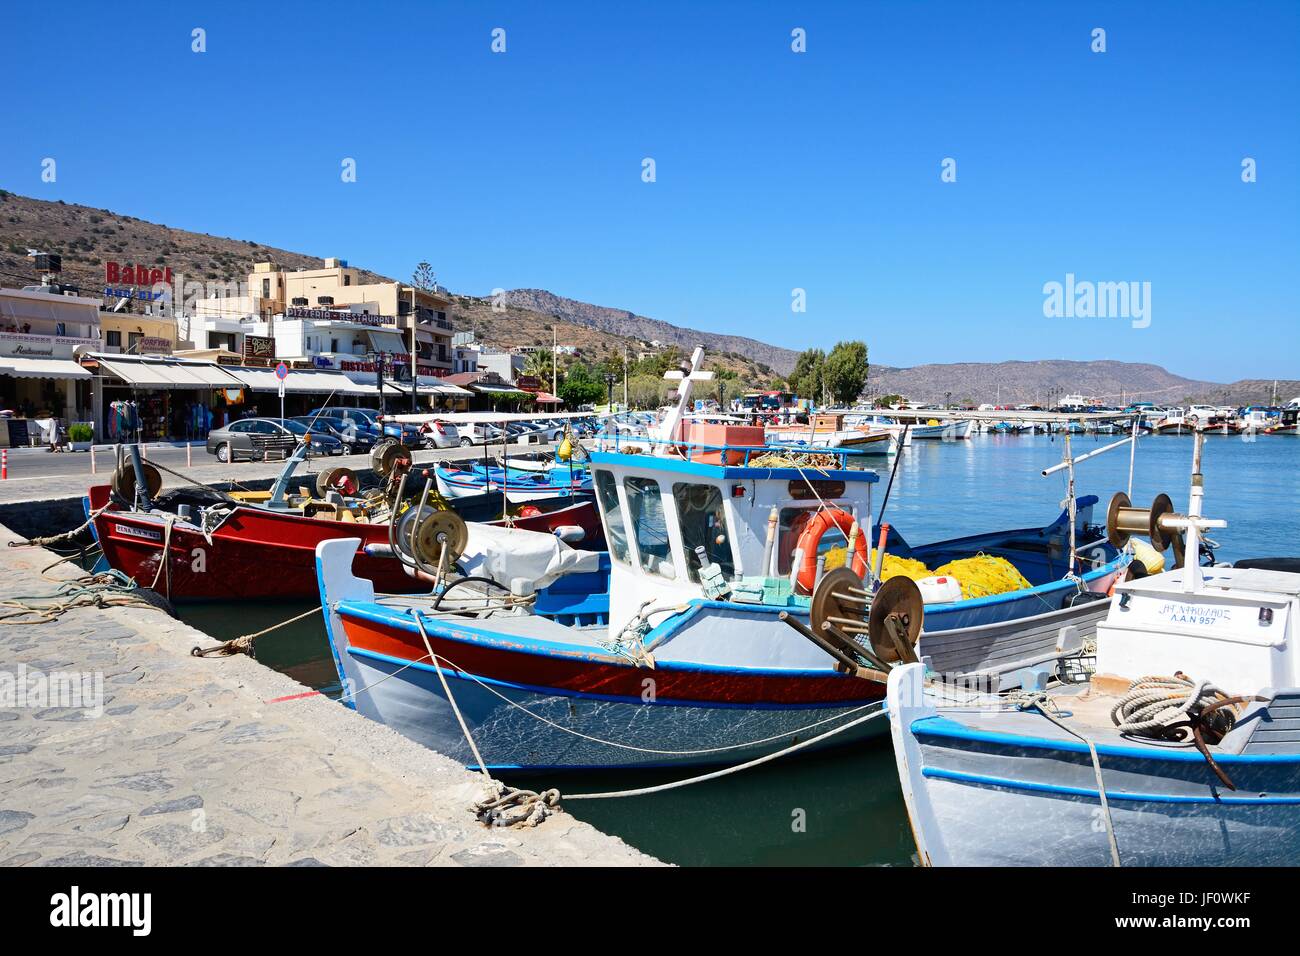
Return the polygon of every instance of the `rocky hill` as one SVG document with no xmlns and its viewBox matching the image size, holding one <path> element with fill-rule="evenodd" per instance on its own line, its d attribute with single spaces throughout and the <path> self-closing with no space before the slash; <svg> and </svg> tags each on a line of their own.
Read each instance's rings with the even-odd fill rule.
<svg viewBox="0 0 1300 956">
<path fill-rule="evenodd" d="M 596 305 L 556 295 L 546 290 L 534 289 L 517 289 L 505 293 L 505 300 L 510 304 L 587 327 L 649 342 L 672 343 L 688 352 L 698 345 L 703 345 L 708 353 L 728 353 L 743 356 L 782 375 L 788 374 L 793 368 L 798 353 L 793 350 L 772 345 L 747 337 L 714 333 L 675 326 L 665 321 L 642 316 L 628 310 Z"/>
<path fill-rule="evenodd" d="M 1137 400 L 1173 404 L 1223 386 L 1178 376 L 1153 364 L 1112 361 L 1041 360 L 992 363 L 961 363 L 895 368 L 872 366 L 869 387 L 875 395 L 900 394 L 914 400 L 932 402 L 998 402 L 1008 404 L 1047 402 L 1051 396 L 1077 392 L 1115 405 Z"/>
</svg>

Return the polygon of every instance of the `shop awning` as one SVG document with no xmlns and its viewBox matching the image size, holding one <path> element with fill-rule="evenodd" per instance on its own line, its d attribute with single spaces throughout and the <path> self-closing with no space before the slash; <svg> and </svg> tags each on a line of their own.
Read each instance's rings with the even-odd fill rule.
<svg viewBox="0 0 1300 956">
<path fill-rule="evenodd" d="M 394 332 L 371 330 L 368 333 L 374 350 L 396 354 L 410 354 L 409 344 L 403 342 L 402 336 Z"/>
<path fill-rule="evenodd" d="M 159 360 L 140 360 L 96 354 L 94 358 L 102 369 L 134 387 L 150 389 L 168 389 L 179 388 L 192 389 L 233 387 L 240 385 L 215 364 L 206 363 Z"/>
<path fill-rule="evenodd" d="M 474 394 L 469 390 L 445 381 L 436 376 L 428 376 L 420 375 L 418 379 L 418 388 L 423 393 L 435 393 L 449 396 L 468 397 Z"/>
<path fill-rule="evenodd" d="M 313 371 L 290 369 L 284 383 L 286 393 L 301 394 L 366 394 L 353 380 L 343 373 L 334 371 Z M 272 368 L 229 367 L 225 369 L 249 390 L 264 392 L 279 392 L 279 381 Z"/>
<path fill-rule="evenodd" d="M 379 391 L 375 383 L 376 377 L 373 372 L 342 373 L 348 380 L 346 387 L 346 394 L 374 397 L 379 396 Z M 384 394 L 389 395 L 397 395 L 407 393 L 400 383 L 396 383 L 387 377 L 384 378 Z"/>
<path fill-rule="evenodd" d="M 92 373 L 80 366 L 77 362 L 66 359 L 38 359 L 23 357 L 0 357 L 0 374 L 23 378 L 48 378 L 75 379 L 92 378 Z"/>
<path fill-rule="evenodd" d="M 549 393 L 541 391 L 534 393 L 534 400 L 539 404 L 562 404 L 563 400 Z"/>
<path fill-rule="evenodd" d="M 523 390 L 511 387 L 504 386 L 490 385 L 476 382 L 471 384 L 471 389 L 476 392 L 495 394 L 523 396 L 527 396 L 531 394 Z"/>
</svg>

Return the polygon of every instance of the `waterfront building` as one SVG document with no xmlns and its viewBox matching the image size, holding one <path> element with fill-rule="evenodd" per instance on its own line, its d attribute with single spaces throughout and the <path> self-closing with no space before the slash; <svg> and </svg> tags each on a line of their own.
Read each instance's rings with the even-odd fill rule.
<svg viewBox="0 0 1300 956">
<path fill-rule="evenodd" d="M 8 413 L 0 430 L 0 447 L 15 447 L 42 441 L 56 418 L 69 423 L 87 419 L 92 401 L 91 376 L 73 358 L 78 349 L 100 347 L 100 309 L 102 300 L 65 292 L 60 286 L 52 284 L 21 289 L 0 288 L 0 410 Z"/>
</svg>

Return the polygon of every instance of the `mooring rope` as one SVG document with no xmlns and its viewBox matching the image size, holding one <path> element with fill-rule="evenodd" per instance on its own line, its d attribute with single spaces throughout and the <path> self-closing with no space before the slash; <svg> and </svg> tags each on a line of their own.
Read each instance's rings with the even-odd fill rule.
<svg viewBox="0 0 1300 956">
<path fill-rule="evenodd" d="M 320 611 L 321 607 L 317 606 L 290 618 L 257 631 L 234 638 L 217 645 L 206 648 L 193 647 L 190 654 L 195 657 L 224 657 L 242 653 L 253 656 L 254 642 L 262 636 L 302 620 Z"/>
<path fill-rule="evenodd" d="M 492 776 L 476 744 L 439 663 L 443 662 L 460 673 L 473 678 L 471 674 L 434 652 L 421 616 L 415 615 L 417 627 L 452 710 L 480 771 L 489 784 L 491 795 L 476 805 L 476 816 L 486 825 L 508 827 L 537 826 L 559 807 L 561 796 L 558 789 L 552 788 L 540 792 L 507 786 Z M 883 700 L 857 708 L 876 706 L 877 710 L 804 741 L 798 741 L 786 748 L 737 765 L 690 778 L 652 787 L 620 791 L 570 795 L 570 799 L 607 799 L 644 795 L 683 787 L 715 779 L 758 766 L 821 742 L 884 714 Z M 512 702 L 506 701 L 547 724 L 593 741 L 653 753 L 666 753 L 599 740 L 557 725 Z M 714 752 L 735 748 L 728 746 L 694 753 Z M 756 746 L 765 740 L 736 746 Z M 846 715 L 836 715 L 835 720 Z"/>
</svg>

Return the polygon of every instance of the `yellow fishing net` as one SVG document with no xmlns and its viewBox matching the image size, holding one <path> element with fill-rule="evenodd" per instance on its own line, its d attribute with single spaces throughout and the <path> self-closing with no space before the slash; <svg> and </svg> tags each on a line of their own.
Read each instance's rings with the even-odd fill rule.
<svg viewBox="0 0 1300 956">
<path fill-rule="evenodd" d="M 891 555 L 886 551 L 881 572 L 882 581 L 897 576 L 904 576 L 917 580 L 930 576 L 930 572 L 921 561 Z M 845 547 L 830 548 L 826 553 L 825 570 L 829 571 L 844 565 L 847 551 Z M 874 567 L 877 552 L 872 548 L 871 559 Z"/>
<path fill-rule="evenodd" d="M 880 577 L 884 581 L 901 575 L 917 581 L 934 576 L 951 576 L 960 584 L 963 599 L 999 594 L 1032 587 L 1008 559 L 991 555 L 981 554 L 968 558 L 951 561 L 932 571 L 921 561 L 885 553 Z M 844 565 L 847 550 L 844 546 L 827 550 L 824 568 L 829 571 Z M 874 567 L 877 552 L 872 548 L 871 560 Z"/>
<path fill-rule="evenodd" d="M 988 596 L 1029 588 L 1030 584 L 1007 559 L 991 555 L 980 554 L 973 557 L 951 561 L 935 570 L 934 575 L 954 577 L 960 584 L 963 599 Z"/>
</svg>

